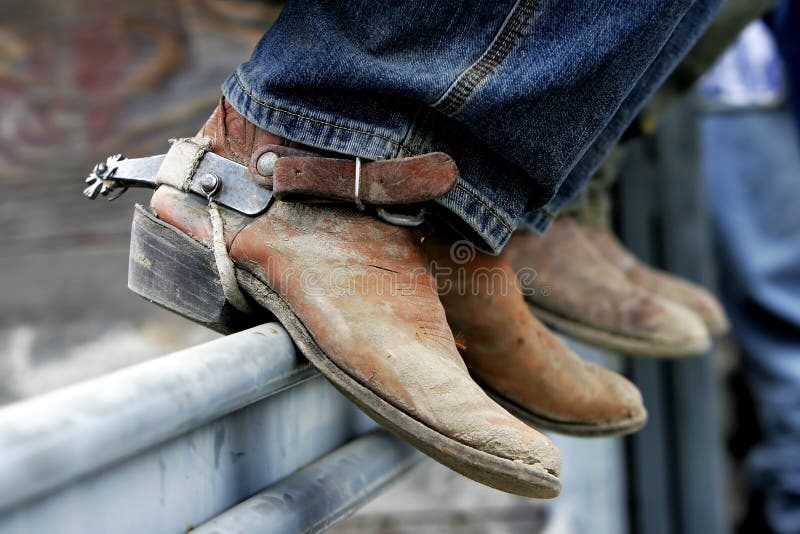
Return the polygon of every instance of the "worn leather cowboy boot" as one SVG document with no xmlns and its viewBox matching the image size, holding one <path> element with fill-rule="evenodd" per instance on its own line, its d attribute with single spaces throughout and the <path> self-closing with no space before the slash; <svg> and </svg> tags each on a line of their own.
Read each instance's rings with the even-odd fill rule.
<svg viewBox="0 0 800 534">
<path fill-rule="evenodd" d="M 455 184 L 457 172 L 451 158 L 438 154 L 364 163 L 350 159 L 324 158 L 254 126 L 223 101 L 196 138 L 176 142 L 158 169 L 155 182 L 162 183 L 151 199 L 151 214 L 140 208 L 134 223 L 131 286 L 151 299 L 221 329 L 241 316 L 229 308 L 258 311 L 268 310 L 280 320 L 304 355 L 332 384 L 380 423 L 425 453 L 458 472 L 497 489 L 531 497 L 550 498 L 559 494 L 559 452 L 549 439 L 519 421 L 489 398 L 471 378 L 458 352 L 430 276 L 417 229 L 387 223 L 372 214 L 371 207 L 422 202 L 440 196 Z M 120 162 L 111 176 L 101 182 L 110 189 L 128 170 Z M 275 194 L 260 209 L 261 190 L 239 195 L 254 184 Z M 219 312 L 201 308 L 208 301 L 225 304 Z M 176 276 L 183 264 L 196 269 Z M 349 206 L 329 202 L 349 199 Z M 306 203 L 316 197 L 328 203 Z"/>
<path fill-rule="evenodd" d="M 604 257 L 592 244 L 575 221 L 569 218 L 560 218 L 541 237 L 530 232 L 516 232 L 506 247 L 509 261 L 517 272 L 527 269 L 531 272 L 522 281 L 526 297 L 534 313 L 545 322 L 576 338 L 632 356 L 680 357 L 699 354 L 709 350 L 711 341 L 704 324 L 695 313 L 680 305 L 657 295 L 635 284 L 618 268 Z"/>
<path fill-rule="evenodd" d="M 461 352 L 471 374 L 497 402 L 532 426 L 572 435 L 598 437 L 629 434 L 641 428 L 646 423 L 647 415 L 638 389 L 623 376 L 581 359 L 544 325 L 530 313 L 513 269 L 504 254 L 493 256 L 477 253 L 463 241 L 452 245 L 440 239 L 428 238 L 423 246 L 431 262 L 431 272 L 435 276 L 449 324 L 463 344 Z"/>
<path fill-rule="evenodd" d="M 615 181 L 619 171 L 617 166 L 623 157 L 624 149 L 617 147 L 614 153 L 589 183 L 585 191 L 562 211 L 561 218 L 570 218 L 576 222 L 584 235 L 606 260 L 622 271 L 630 281 L 648 291 L 686 307 L 699 316 L 705 324 L 711 336 L 722 336 L 729 328 L 728 320 L 722 307 L 715 297 L 702 287 L 665 272 L 650 267 L 644 264 L 620 242 L 611 230 L 612 202 L 609 189 Z"/>
<path fill-rule="evenodd" d="M 729 329 L 728 319 L 722 307 L 715 297 L 703 287 L 665 272 L 650 267 L 640 261 L 637 257 L 624 247 L 608 228 L 594 225 L 581 226 L 586 236 L 605 258 L 622 271 L 635 284 L 655 294 L 680 304 L 696 313 L 704 322 L 710 334 L 715 337 L 724 335 Z"/>
</svg>

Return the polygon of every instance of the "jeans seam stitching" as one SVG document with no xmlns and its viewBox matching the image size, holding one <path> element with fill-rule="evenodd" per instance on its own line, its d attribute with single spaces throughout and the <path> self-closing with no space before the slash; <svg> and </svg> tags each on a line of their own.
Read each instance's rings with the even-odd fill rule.
<svg viewBox="0 0 800 534">
<path fill-rule="evenodd" d="M 464 104 L 469 96 L 481 81 L 499 65 L 509 52 L 511 47 L 516 40 L 519 34 L 519 29 L 513 27 L 506 35 L 496 48 L 494 53 L 490 54 L 484 62 L 478 65 L 466 76 L 461 81 L 454 89 L 449 102 L 442 107 L 441 111 L 446 114 L 450 115 L 456 113 Z M 519 17 L 515 17 L 514 23 L 516 23 Z M 497 55 L 502 49 L 502 54 L 498 57 Z"/>
<path fill-rule="evenodd" d="M 510 232 L 513 232 L 513 230 L 508 223 L 507 223 L 484 201 L 478 196 L 460 183 L 456 183 L 456 187 L 465 192 L 484 207 L 488 213 L 494 217 L 504 228 Z"/>
<path fill-rule="evenodd" d="M 387 136 L 353 128 L 339 125 L 320 119 L 310 117 L 269 104 L 259 99 L 249 91 L 244 85 L 238 73 L 234 73 L 237 84 L 246 95 L 254 102 L 260 106 L 304 120 L 321 124 L 345 131 L 371 136 L 388 142 L 396 146 L 408 155 L 414 155 L 414 152 L 404 145 Z"/>
<path fill-rule="evenodd" d="M 442 113 L 449 116 L 453 115 L 462 107 L 477 85 L 500 64 L 510 51 L 538 5 L 539 0 L 519 0 L 514 7 L 510 16 L 504 23 L 498 34 L 476 63 L 471 66 L 458 77 L 454 83 L 433 106 Z"/>
</svg>

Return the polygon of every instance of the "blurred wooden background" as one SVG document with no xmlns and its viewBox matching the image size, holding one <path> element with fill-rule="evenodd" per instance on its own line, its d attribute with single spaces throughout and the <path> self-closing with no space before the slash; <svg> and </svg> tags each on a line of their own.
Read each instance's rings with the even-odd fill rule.
<svg viewBox="0 0 800 534">
<path fill-rule="evenodd" d="M 126 280 L 124 254 L 127 249 L 131 206 L 147 196 L 132 191 L 114 203 L 85 201 L 80 198 L 81 183 L 95 162 L 120 151 L 131 157 L 165 152 L 170 137 L 191 135 L 200 127 L 218 99 L 222 82 L 238 63 L 247 57 L 255 43 L 279 12 L 279 6 L 249 1 L 182 0 L 174 3 L 156 0 L 116 3 L 99 0 L 6 0 L 0 25 L 0 224 L 2 324 L 31 320 L 91 317 L 101 308 L 103 315 L 117 313 L 127 318 L 141 309 L 124 291 Z"/>
</svg>

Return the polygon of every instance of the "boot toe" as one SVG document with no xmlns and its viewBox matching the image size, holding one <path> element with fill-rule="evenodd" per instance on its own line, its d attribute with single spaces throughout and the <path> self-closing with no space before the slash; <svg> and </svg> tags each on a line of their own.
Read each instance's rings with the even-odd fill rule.
<svg viewBox="0 0 800 534">
<path fill-rule="evenodd" d="M 713 305 L 708 307 L 706 311 L 702 316 L 712 337 L 721 337 L 728 333 L 730 329 L 729 319 L 724 311 L 717 301 L 713 299 Z"/>
<path fill-rule="evenodd" d="M 631 273 L 631 277 L 634 282 L 653 291 L 664 298 L 675 302 L 693 311 L 702 319 L 711 335 L 717 337 L 725 334 L 729 328 L 729 322 L 724 310 L 716 297 L 703 287 L 688 281 L 660 271 L 640 267 Z"/>
<path fill-rule="evenodd" d="M 537 460 L 548 473 L 556 477 L 560 476 L 561 466 L 561 457 L 560 452 L 556 445 L 546 436 L 535 430 L 536 436 L 526 436 L 529 444 L 535 447 Z M 528 428 L 528 434 L 530 429 Z"/>
<path fill-rule="evenodd" d="M 616 419 L 620 420 L 643 421 L 647 419 L 647 412 L 640 391 L 631 381 L 619 374 L 604 369 L 611 377 L 610 388 L 616 409 Z"/>
<path fill-rule="evenodd" d="M 633 332 L 636 336 L 651 341 L 655 346 L 676 356 L 700 354 L 710 349 L 711 339 L 705 324 L 697 314 L 682 305 L 654 295 L 648 294 L 640 298 L 632 308 L 629 314 L 630 323 L 634 326 Z"/>
<path fill-rule="evenodd" d="M 699 287 L 692 287 L 692 298 L 677 301 L 689 308 L 697 314 L 703 321 L 712 337 L 719 337 L 727 333 L 729 329 L 729 322 L 726 314 L 720 303 L 711 293 L 704 289 Z"/>
<path fill-rule="evenodd" d="M 486 410 L 472 421 L 464 421 L 465 425 L 459 435 L 459 440 L 489 454 L 531 466 L 535 468 L 540 468 L 553 477 L 558 477 L 561 469 L 561 459 L 559 450 L 547 436 L 521 422 L 487 397 Z"/>
<path fill-rule="evenodd" d="M 516 458 L 521 458 L 524 462 L 534 466 L 538 465 L 549 474 L 555 477 L 559 477 L 561 469 L 561 457 L 560 452 L 556 445 L 545 435 L 525 425 L 522 425 L 526 427 L 515 435 L 509 435 L 505 444 L 499 442 L 491 446 L 490 450 L 495 448 L 507 450 L 507 446 L 512 445 L 512 450 L 517 449 Z M 519 450 L 521 445 L 523 450 Z"/>
<path fill-rule="evenodd" d="M 669 311 L 669 319 L 665 321 L 664 333 L 665 339 L 668 343 L 683 347 L 695 354 L 703 353 L 709 350 L 711 346 L 711 340 L 708 330 L 700 317 L 689 309 L 671 302 L 662 303 Z"/>
<path fill-rule="evenodd" d="M 646 420 L 647 414 L 640 391 L 634 384 L 625 377 L 613 371 L 590 362 L 584 362 L 581 382 L 588 384 L 580 398 L 580 402 L 572 402 L 570 415 L 572 419 L 599 427 L 612 427 L 626 430 L 631 427 L 637 427 Z"/>
</svg>

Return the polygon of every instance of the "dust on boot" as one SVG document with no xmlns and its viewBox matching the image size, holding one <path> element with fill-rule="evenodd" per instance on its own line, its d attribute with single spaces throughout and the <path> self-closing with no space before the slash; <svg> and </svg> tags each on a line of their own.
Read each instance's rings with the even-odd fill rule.
<svg viewBox="0 0 800 534">
<path fill-rule="evenodd" d="M 507 257 L 516 272 L 529 272 L 530 276 L 520 280 L 525 291 L 525 297 L 535 314 L 545 322 L 578 339 L 632 356 L 677 357 L 700 354 L 708 350 L 711 342 L 704 324 L 693 311 L 641 287 L 629 280 L 625 273 L 608 261 L 584 234 L 581 228 L 573 219 L 562 217 L 553 223 L 543 236 L 523 231 L 514 234 L 506 248 Z"/>
<path fill-rule="evenodd" d="M 572 435 L 600 437 L 629 434 L 641 428 L 646 422 L 647 414 L 637 387 L 621 375 L 581 359 L 530 312 L 514 271 L 504 254 L 493 256 L 477 253 L 466 241 L 452 245 L 446 240 L 434 237 L 425 240 L 423 246 L 431 262 L 431 272 L 436 278 L 449 324 L 462 342 L 461 354 L 472 376 L 499 403 L 519 418 L 535 427 Z"/>
<path fill-rule="evenodd" d="M 582 227 L 583 232 L 605 258 L 619 268 L 633 283 L 658 295 L 682 305 L 696 313 L 704 322 L 711 336 L 716 337 L 724 335 L 729 330 L 729 324 L 725 313 L 721 305 L 715 297 L 703 287 L 671 274 L 651 267 L 640 261 L 635 255 L 625 248 L 608 227 L 587 225 Z"/>
<path fill-rule="evenodd" d="M 728 320 L 722 306 L 714 296 L 703 287 L 676 276 L 646 265 L 624 246 L 611 230 L 611 216 L 612 204 L 609 189 L 617 179 L 619 166 L 624 154 L 624 148 L 617 147 L 610 158 L 591 180 L 584 192 L 562 211 L 562 217 L 571 217 L 579 224 L 583 233 L 604 258 L 619 269 L 635 284 L 655 294 L 684 306 L 698 315 L 703 321 L 712 337 L 720 336 L 726 333 L 729 327 Z"/>
<path fill-rule="evenodd" d="M 177 140 L 166 156 L 136 160 L 111 160 L 92 175 L 86 195 L 109 194 L 137 181 L 158 186 L 148 210 L 138 206 L 134 223 L 131 287 L 148 298 L 211 327 L 226 331 L 251 321 L 263 321 L 265 310 L 280 320 L 304 355 L 333 385 L 375 419 L 425 453 L 463 475 L 503 491 L 546 499 L 559 494 L 560 453 L 549 439 L 513 417 L 493 400 L 472 380 L 460 356 L 427 267 L 418 228 L 387 223 L 373 213 L 411 225 L 409 218 L 385 216 L 393 205 L 414 205 L 440 197 L 456 184 L 457 171 L 451 158 L 440 153 L 371 162 L 339 157 L 294 145 L 251 124 L 223 100 L 196 138 Z M 201 274 L 188 285 L 186 266 L 195 267 Z"/>
</svg>

